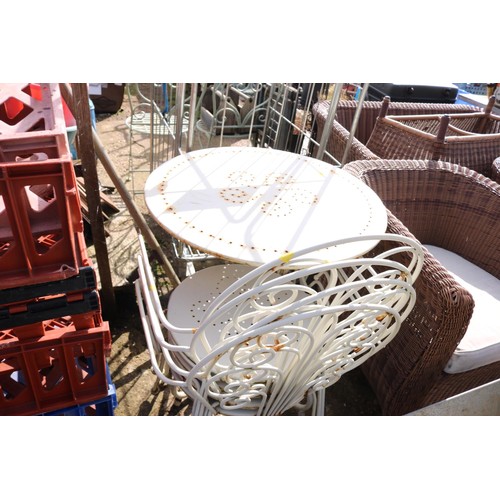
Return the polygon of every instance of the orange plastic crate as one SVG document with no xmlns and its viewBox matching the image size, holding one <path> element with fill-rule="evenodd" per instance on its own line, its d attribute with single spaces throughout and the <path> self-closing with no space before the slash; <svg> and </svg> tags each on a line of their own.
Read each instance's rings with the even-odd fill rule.
<svg viewBox="0 0 500 500">
<path fill-rule="evenodd" d="M 0 289 L 9 288 L 64 279 L 77 274 L 79 268 L 90 264 L 86 249 L 83 231 L 83 221 L 75 174 L 71 160 L 57 159 L 47 159 L 38 161 L 21 161 L 10 163 L 0 163 Z"/>
<path fill-rule="evenodd" d="M 75 330 L 70 318 L 61 318 L 58 325 L 54 319 L 52 326 L 53 330 L 48 332 L 42 337 L 20 341 L 12 341 L 4 338 L 0 345 L 0 415 L 33 415 L 88 402 L 107 395 L 108 387 L 106 372 L 106 352 L 110 346 L 110 336 L 109 325 L 106 321 L 97 327 Z"/>
</svg>

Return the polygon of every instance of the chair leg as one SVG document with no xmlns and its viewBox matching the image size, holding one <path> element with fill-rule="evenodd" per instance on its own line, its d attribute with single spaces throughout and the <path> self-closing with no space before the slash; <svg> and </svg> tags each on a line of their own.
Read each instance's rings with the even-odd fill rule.
<svg viewBox="0 0 500 500">
<path fill-rule="evenodd" d="M 192 406 L 191 416 L 211 416 L 214 414 L 210 412 L 209 411 L 204 404 L 199 401 L 195 400 L 194 399 Z"/>
<path fill-rule="evenodd" d="M 316 390 L 314 397 L 314 401 L 312 410 L 312 414 L 315 416 L 324 416 L 325 410 L 325 389 L 321 389 L 317 391 Z"/>
<path fill-rule="evenodd" d="M 306 394 L 303 400 L 297 404 L 293 407 L 297 412 L 299 416 L 304 416 L 309 413 L 307 412 L 316 406 L 316 393 L 310 389 Z"/>
<path fill-rule="evenodd" d="M 164 385 L 162 381 L 157 377 L 156 378 L 156 379 L 151 390 L 152 394 L 156 395 L 160 392 L 160 388 Z M 159 362 L 159 367 L 162 372 L 164 372 L 165 364 L 166 366 L 166 362 L 162 357 Z"/>
<path fill-rule="evenodd" d="M 193 262 L 187 262 L 186 265 L 185 269 L 185 273 L 186 277 L 192 276 L 196 271 L 195 267 Z"/>
<path fill-rule="evenodd" d="M 186 398 L 187 396 L 183 390 L 179 387 L 175 386 L 167 386 L 170 392 L 176 401 L 180 401 Z M 161 380 L 157 377 L 151 390 L 152 394 L 157 395 L 166 384 Z M 165 368 L 167 365 L 165 358 L 161 358 L 158 364 L 161 371 L 167 375 L 171 373 L 169 369 L 165 373 Z"/>
<path fill-rule="evenodd" d="M 156 379 L 153 386 L 151 390 L 151 392 L 153 395 L 157 395 L 160 391 L 163 384 L 161 380 L 157 378 Z"/>
<path fill-rule="evenodd" d="M 175 386 L 171 386 L 170 389 L 170 391 L 174 398 L 178 401 L 185 400 L 183 399 L 187 398 L 187 394 L 179 387 Z"/>
<path fill-rule="evenodd" d="M 212 134 L 213 133 L 204 131 L 199 128 L 197 128 L 198 134 L 197 133 L 199 144 L 200 144 L 200 148 L 209 148 L 212 138 Z M 207 139 L 207 144 L 205 145 L 203 144 L 201 135 L 204 135 Z"/>
</svg>

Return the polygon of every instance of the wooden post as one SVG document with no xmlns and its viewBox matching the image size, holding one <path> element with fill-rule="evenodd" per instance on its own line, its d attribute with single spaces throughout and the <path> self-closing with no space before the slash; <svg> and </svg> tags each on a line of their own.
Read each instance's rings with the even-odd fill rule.
<svg viewBox="0 0 500 500">
<path fill-rule="evenodd" d="M 87 84 L 76 83 L 72 84 L 74 101 L 73 106 L 73 112 L 77 125 L 77 132 L 80 156 L 88 206 L 89 218 L 101 284 L 101 296 L 103 315 L 114 315 L 116 306 L 110 266 L 108 255 L 100 196 L 96 157 L 93 141 L 92 127 Z"/>
</svg>

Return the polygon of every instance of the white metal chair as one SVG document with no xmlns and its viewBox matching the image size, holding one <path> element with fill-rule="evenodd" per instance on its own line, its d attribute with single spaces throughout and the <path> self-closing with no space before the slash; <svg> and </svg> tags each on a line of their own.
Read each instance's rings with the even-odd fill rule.
<svg viewBox="0 0 500 500">
<path fill-rule="evenodd" d="M 392 340 L 415 303 L 413 283 L 420 271 L 423 260 L 422 248 L 414 239 L 387 234 L 338 240 L 287 255 L 256 268 L 240 265 L 213 266 L 197 272 L 182 282 L 170 295 L 167 317 L 163 312 L 150 268 L 144 243 L 141 238 L 141 252 L 138 256 L 139 276 L 135 283 L 138 304 L 153 368 L 159 379 L 169 386 L 179 388 L 193 400 L 192 415 L 279 415 L 294 407 L 320 415 L 324 414 L 325 389 L 335 383 L 342 374 L 356 367 Z M 394 247 L 372 257 L 363 257 L 334 262 L 323 261 L 320 251 L 325 247 L 348 244 L 360 239 L 386 240 L 394 242 Z"/>
</svg>

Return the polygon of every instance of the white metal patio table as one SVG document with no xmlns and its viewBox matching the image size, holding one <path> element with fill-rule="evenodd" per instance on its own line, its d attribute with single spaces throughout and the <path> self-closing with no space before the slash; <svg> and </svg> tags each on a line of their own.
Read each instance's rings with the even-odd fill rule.
<svg viewBox="0 0 500 500">
<path fill-rule="evenodd" d="M 158 224 L 176 238 L 204 252 L 233 262 L 258 265 L 299 249 L 329 240 L 360 235 L 385 233 L 387 223 L 386 209 L 379 197 L 365 184 L 340 168 L 310 157 L 268 148 L 242 147 L 219 147 L 199 150 L 178 156 L 161 165 L 150 174 L 145 185 L 145 199 L 148 209 Z M 375 245 L 375 241 L 362 241 L 336 248 L 331 248 L 319 257 L 329 260 L 354 257 L 363 254 Z"/>
</svg>

